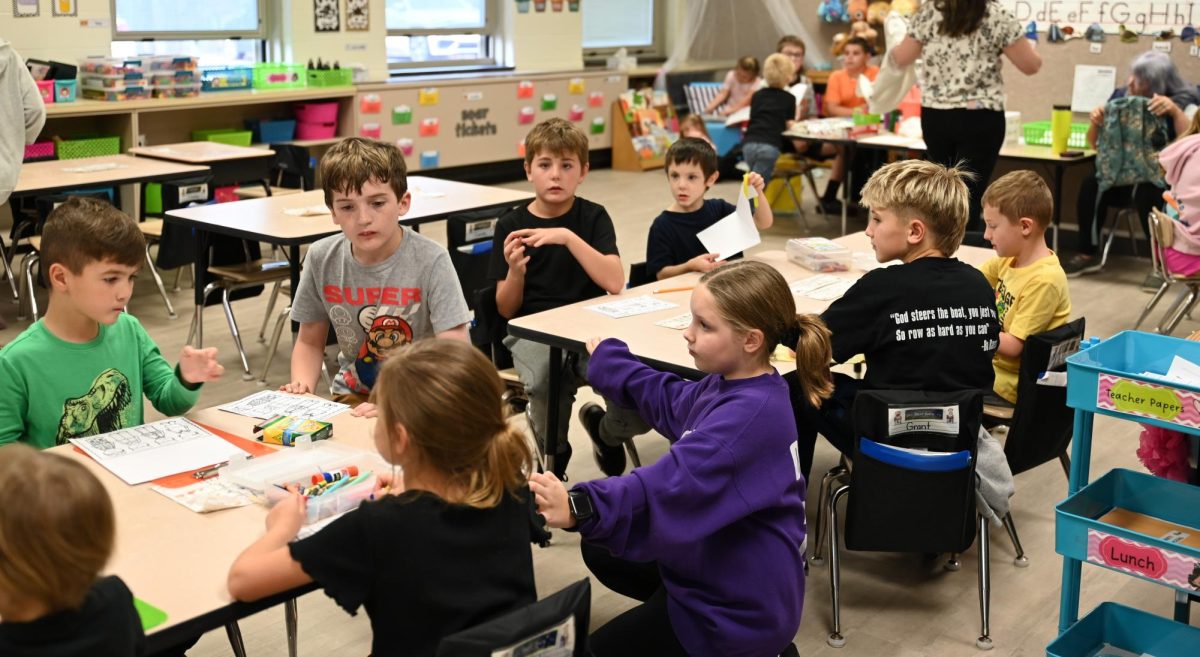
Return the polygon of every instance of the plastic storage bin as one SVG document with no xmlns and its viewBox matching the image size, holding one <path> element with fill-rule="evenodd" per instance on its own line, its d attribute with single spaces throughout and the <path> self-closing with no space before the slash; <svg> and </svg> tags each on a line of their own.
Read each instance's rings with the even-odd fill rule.
<svg viewBox="0 0 1200 657">
<path fill-rule="evenodd" d="M 284 448 L 277 453 L 250 460 L 234 461 L 220 471 L 220 479 L 263 493 L 272 504 L 289 494 L 279 487 L 294 483 L 310 485 L 312 476 L 319 472 L 333 472 L 351 466 L 357 466 L 361 475 L 371 473 L 355 485 L 345 485 L 325 495 L 313 496 L 307 500 L 306 525 L 355 508 L 373 492 L 377 473 L 391 468 L 377 454 L 345 445 L 326 441 L 313 442 L 302 438 L 294 447 Z"/>
<path fill-rule="evenodd" d="M 247 119 L 244 126 L 252 132 L 252 141 L 256 143 L 263 143 L 267 144 L 280 142 L 291 141 L 295 135 L 297 122 L 293 120 L 277 120 Z"/>
<path fill-rule="evenodd" d="M 824 272 L 849 271 L 853 259 L 852 252 L 846 247 L 825 238 L 816 237 L 788 239 L 786 250 L 789 261 L 793 262 L 813 271 Z"/>
<path fill-rule="evenodd" d="M 177 71 L 190 71 L 195 72 L 198 67 L 198 59 L 190 56 L 174 55 L 157 55 L 144 58 L 143 63 L 146 70 L 150 72 Z"/>
<path fill-rule="evenodd" d="M 57 158 L 61 160 L 120 154 L 121 141 L 119 136 L 102 136 L 98 137 L 80 138 L 57 142 L 56 152 Z"/>
<path fill-rule="evenodd" d="M 217 129 L 195 130 L 191 132 L 191 137 L 193 141 L 211 141 L 236 146 L 249 146 L 251 142 L 252 134 L 249 130 L 240 130 L 232 128 L 219 128 Z"/>
<path fill-rule="evenodd" d="M 1024 123 L 1023 130 L 1025 144 L 1032 145 L 1051 146 L 1051 122 L 1047 120 Z M 1088 124 L 1084 123 L 1071 123 L 1071 127 L 1067 146 L 1074 149 L 1083 149 L 1088 147 L 1086 139 Z"/>
<path fill-rule="evenodd" d="M 188 85 L 200 82 L 196 70 L 161 70 L 149 72 L 146 76 L 147 81 L 155 87 L 177 85 Z"/>
<path fill-rule="evenodd" d="M 80 64 L 79 69 L 80 75 L 90 74 L 112 75 L 116 74 L 145 73 L 145 65 L 142 59 L 129 59 L 97 57 L 83 60 Z"/>
<path fill-rule="evenodd" d="M 339 102 L 321 102 L 319 103 L 299 103 L 295 105 L 295 114 L 297 121 L 309 123 L 323 123 L 336 122 L 338 119 Z"/>
<path fill-rule="evenodd" d="M 1124 469 L 1113 469 L 1056 506 L 1056 550 L 1059 554 L 1188 592 L 1196 591 L 1190 581 L 1194 568 L 1200 561 L 1200 542 L 1192 538 L 1200 533 L 1197 511 L 1200 507 L 1200 488 Z M 1108 514 L 1118 509 L 1127 517 L 1117 525 Z M 1128 512 L 1141 515 L 1130 521 Z"/>
<path fill-rule="evenodd" d="M 1110 602 L 1101 604 L 1051 643 L 1046 650 L 1047 657 L 1093 657 L 1105 643 L 1134 654 L 1162 657 L 1192 657 L 1200 653 L 1200 630 L 1171 620 Z"/>
<path fill-rule="evenodd" d="M 36 80 L 36 85 L 44 103 L 54 103 L 54 80 Z"/>
<path fill-rule="evenodd" d="M 295 136 L 296 140 L 308 140 L 331 139 L 336 135 L 337 130 L 337 126 L 336 122 L 319 123 L 301 122 L 297 122 Z"/>
<path fill-rule="evenodd" d="M 153 97 L 158 98 L 182 98 L 195 97 L 199 95 L 201 91 L 201 84 L 198 82 L 194 83 L 188 83 L 164 85 L 155 85 L 152 90 Z"/>
<path fill-rule="evenodd" d="M 127 87 L 123 89 L 107 89 L 82 86 L 79 94 L 86 99 L 106 101 L 120 101 L 146 99 L 149 95 L 149 89 L 145 87 Z"/>
<path fill-rule="evenodd" d="M 247 67 L 213 67 L 201 69 L 202 90 L 206 92 L 215 91 L 247 90 L 253 88 L 254 69 Z"/>
<path fill-rule="evenodd" d="M 273 89 L 304 88 L 307 83 L 306 68 L 302 65 L 266 63 L 254 65 L 254 88 L 259 89 Z"/>
<path fill-rule="evenodd" d="M 25 146 L 23 161 L 28 162 L 55 159 L 55 142 L 51 141 L 44 141 L 31 144 Z"/>
<path fill-rule="evenodd" d="M 310 70 L 307 70 L 307 84 L 311 87 L 320 87 L 347 86 L 353 84 L 353 69 L 319 70 Z"/>
<path fill-rule="evenodd" d="M 77 95 L 77 80 L 72 79 L 70 80 L 55 80 L 54 83 L 55 102 L 75 102 Z"/>
<path fill-rule="evenodd" d="M 82 86 L 87 88 L 121 90 L 131 87 L 144 87 L 148 84 L 146 77 L 140 73 L 128 73 L 130 74 L 98 75 L 85 75 L 80 78 Z"/>
</svg>

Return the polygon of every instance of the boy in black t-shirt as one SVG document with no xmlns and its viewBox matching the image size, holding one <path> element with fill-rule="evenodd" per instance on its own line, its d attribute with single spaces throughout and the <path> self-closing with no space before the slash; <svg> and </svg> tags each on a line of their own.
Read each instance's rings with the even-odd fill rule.
<svg viewBox="0 0 1200 657">
<path fill-rule="evenodd" d="M 787 56 L 777 53 L 768 56 L 764 64 L 764 76 L 768 86 L 757 90 L 752 97 L 750 105 L 750 116 L 743 142 L 743 154 L 746 164 L 752 172 L 757 173 L 769 182 L 782 148 L 784 139 L 782 133 L 792 126 L 796 119 L 798 99 L 786 89 L 795 72 L 793 64 Z"/>
<path fill-rule="evenodd" d="M 992 390 L 994 375 L 991 359 L 999 343 L 999 327 L 992 288 L 979 270 L 952 257 L 962 242 L 968 211 L 968 191 L 964 180 L 970 173 L 926 161 L 906 160 L 883 166 L 868 181 L 862 190 L 862 204 L 871 210 L 866 233 L 880 263 L 900 259 L 903 264 L 869 271 L 821 316 L 832 333 L 833 358 L 839 364 L 858 354 L 865 355 L 867 371 L 862 381 L 835 373 L 835 394 L 818 409 L 805 402 L 794 379 L 789 376 L 800 435 L 800 463 L 807 478 L 818 431 L 844 454 L 854 450 L 849 411 L 858 389 L 896 389 L 929 391 Z"/>
<path fill-rule="evenodd" d="M 497 282 L 496 303 L 500 314 L 510 319 L 621 291 L 625 281 L 612 220 L 602 206 L 575 196 L 575 191 L 588 172 L 588 138 L 568 121 L 552 118 L 535 126 L 526 137 L 525 173 L 535 187 L 535 201 L 500 216 L 495 229 L 489 278 Z M 650 428 L 635 411 L 608 404 L 607 414 L 597 406 L 581 408 L 581 418 L 593 441 L 594 453 L 604 474 L 619 475 L 625 468 L 624 442 Z M 548 411 L 550 366 L 549 346 L 509 336 L 505 340 L 530 401 L 531 427 L 539 444 L 544 445 Z M 562 377 L 557 433 L 561 438 L 552 469 L 563 480 L 571 451 L 567 436 L 569 417 L 579 383 L 586 381 L 587 355 L 571 354 L 566 364 L 573 370 Z"/>
<path fill-rule="evenodd" d="M 703 273 L 717 266 L 716 254 L 709 253 L 696 235 L 735 211 L 735 206 L 722 199 L 704 199 L 705 192 L 715 184 L 719 176 L 717 154 L 710 143 L 695 138 L 682 138 L 674 143 L 667 152 L 665 160 L 667 176 L 674 202 L 653 221 L 647 243 L 646 266 L 647 276 L 660 280 L 692 271 Z M 762 200 L 765 183 L 760 174 L 750 173 L 747 181 L 758 193 L 759 202 L 754 212 L 755 225 L 760 231 L 769 228 L 773 222 L 771 206 Z"/>
</svg>

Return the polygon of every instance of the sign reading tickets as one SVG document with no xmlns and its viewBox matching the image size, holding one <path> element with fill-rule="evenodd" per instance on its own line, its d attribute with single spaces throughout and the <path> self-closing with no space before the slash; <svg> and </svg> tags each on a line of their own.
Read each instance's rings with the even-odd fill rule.
<svg viewBox="0 0 1200 657">
<path fill-rule="evenodd" d="M 1200 428 L 1200 394 L 1189 391 L 1141 381 L 1136 381 L 1108 374 L 1100 374 L 1098 378 L 1097 408 L 1149 418 L 1193 428 Z"/>
<path fill-rule="evenodd" d="M 1001 4 L 1007 9 L 1024 25 L 1030 21 L 1037 21 L 1039 30 L 1045 31 L 1054 22 L 1072 25 L 1081 31 L 1096 22 L 1108 33 L 1117 34 L 1121 24 L 1136 32 L 1157 32 L 1171 28 L 1178 34 L 1184 26 L 1200 21 L 1200 2 L 1181 0 L 1001 0 Z"/>
<path fill-rule="evenodd" d="M 1200 583 L 1193 579 L 1200 570 L 1200 563 L 1195 559 L 1173 551 L 1165 550 L 1108 534 L 1094 529 L 1088 529 L 1087 561 L 1170 586 L 1189 592 L 1200 590 Z"/>
</svg>

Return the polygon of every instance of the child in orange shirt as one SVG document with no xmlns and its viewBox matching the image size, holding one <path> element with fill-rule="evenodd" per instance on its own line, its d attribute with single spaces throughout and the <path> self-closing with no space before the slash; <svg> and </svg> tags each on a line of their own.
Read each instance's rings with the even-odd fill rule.
<svg viewBox="0 0 1200 657">
<path fill-rule="evenodd" d="M 867 101 L 858 91 L 859 77 L 865 75 L 867 79 L 873 82 L 879 74 L 879 68 L 869 64 L 869 58 L 875 54 L 872 47 L 863 37 L 851 37 L 843 47 L 843 69 L 834 72 L 829 76 L 824 97 L 824 112 L 827 117 L 852 117 L 857 108 L 866 108 Z M 841 209 L 837 196 L 841 183 L 845 176 L 846 157 L 845 148 L 838 146 L 830 177 L 820 202 L 826 213 L 840 213 Z"/>
</svg>

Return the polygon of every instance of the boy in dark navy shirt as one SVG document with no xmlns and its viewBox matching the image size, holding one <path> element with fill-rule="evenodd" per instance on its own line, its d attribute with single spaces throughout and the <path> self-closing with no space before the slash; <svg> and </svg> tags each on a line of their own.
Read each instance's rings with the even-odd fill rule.
<svg viewBox="0 0 1200 657">
<path fill-rule="evenodd" d="M 705 192 L 715 184 L 719 176 L 717 155 L 710 143 L 694 138 L 682 138 L 672 145 L 666 156 L 666 169 L 674 202 L 654 220 L 650 229 L 647 246 L 646 269 L 647 276 L 660 280 L 692 271 L 703 273 L 717 266 L 716 254 L 708 252 L 696 235 L 735 211 L 735 206 L 722 199 L 704 199 Z M 759 231 L 768 228 L 773 224 L 773 214 L 768 204 L 760 201 L 754 213 L 754 221 Z M 748 182 L 758 193 L 761 200 L 764 187 L 764 179 L 758 174 L 750 173 Z"/>
</svg>

